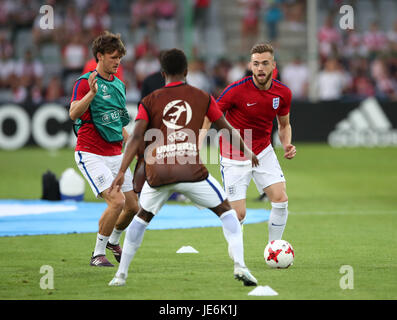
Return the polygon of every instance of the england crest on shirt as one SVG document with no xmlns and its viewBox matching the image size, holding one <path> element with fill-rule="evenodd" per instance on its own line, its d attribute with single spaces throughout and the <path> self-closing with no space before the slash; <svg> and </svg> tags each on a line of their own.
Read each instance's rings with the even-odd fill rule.
<svg viewBox="0 0 397 320">
<path fill-rule="evenodd" d="M 279 107 L 280 97 L 276 97 L 278 98 L 273 98 L 273 108 L 276 109 Z"/>
</svg>

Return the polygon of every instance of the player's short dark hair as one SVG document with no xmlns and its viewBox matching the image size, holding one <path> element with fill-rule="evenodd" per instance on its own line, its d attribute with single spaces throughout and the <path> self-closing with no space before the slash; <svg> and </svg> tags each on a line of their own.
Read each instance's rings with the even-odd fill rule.
<svg viewBox="0 0 397 320">
<path fill-rule="evenodd" d="M 273 46 L 269 43 L 261 43 L 254 45 L 251 50 L 251 55 L 257 53 L 261 53 L 268 52 L 272 54 L 274 57 L 274 51 Z"/>
<path fill-rule="evenodd" d="M 174 48 L 175 49 L 166 50 L 160 53 L 160 60 L 161 68 L 164 73 L 168 75 L 180 75 L 184 74 L 188 67 L 187 59 L 185 54 L 182 50 Z"/>
<path fill-rule="evenodd" d="M 92 52 L 95 58 L 96 62 L 98 62 L 97 54 L 98 52 L 102 54 L 108 53 L 112 53 L 117 50 L 120 54 L 122 56 L 126 55 L 126 50 L 119 33 L 115 34 L 112 33 L 108 31 L 106 31 L 101 34 L 93 41 L 92 48 Z"/>
</svg>

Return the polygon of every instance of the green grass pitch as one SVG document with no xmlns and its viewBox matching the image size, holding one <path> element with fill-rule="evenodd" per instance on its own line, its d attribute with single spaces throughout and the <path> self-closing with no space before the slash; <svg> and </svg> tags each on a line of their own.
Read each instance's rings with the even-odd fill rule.
<svg viewBox="0 0 397 320">
<path fill-rule="evenodd" d="M 290 161 L 282 158 L 282 150 L 276 150 L 287 181 L 287 190 L 289 198 L 289 216 L 284 238 L 292 243 L 296 253 L 294 265 L 287 270 L 275 270 L 267 267 L 263 259 L 263 252 L 267 239 L 267 223 L 244 225 L 245 261 L 262 286 L 268 285 L 280 294 L 274 297 L 259 297 L 247 296 L 252 289 L 233 279 L 233 266 L 227 252 L 227 247 L 221 228 L 203 228 L 176 230 L 147 230 L 141 247 L 131 265 L 126 287 L 114 288 L 107 285 L 117 268 L 94 268 L 89 266 L 89 259 L 95 243 L 95 234 L 78 234 L 4 237 L 0 237 L 0 299 L 33 300 L 109 299 L 224 300 L 316 299 L 393 300 L 397 298 L 397 240 L 396 236 L 397 208 L 397 148 L 380 148 L 334 149 L 324 144 L 297 144 L 297 157 Z M 68 167 L 76 168 L 72 149 L 68 149 L 50 152 L 35 148 L 26 148 L 18 151 L 0 151 L 1 178 L 0 183 L 0 197 L 4 199 L 39 199 L 41 195 L 41 174 L 49 168 L 59 176 Z M 46 274 L 39 271 L 43 265 L 51 266 L 54 274 L 54 289 L 42 289 L 39 282 Z M 255 201 L 258 195 L 255 186 L 250 184 L 247 202 L 250 208 L 270 208 L 269 203 Z M 342 289 L 346 274 L 342 266 L 351 266 L 353 288 Z M 200 254 L 175 254 L 182 245 L 192 245 Z M 219 165 L 207 165 L 212 174 L 220 181 Z M 97 201 L 87 185 L 85 201 Z M 112 256 L 108 254 L 111 261 L 117 264 Z"/>
</svg>

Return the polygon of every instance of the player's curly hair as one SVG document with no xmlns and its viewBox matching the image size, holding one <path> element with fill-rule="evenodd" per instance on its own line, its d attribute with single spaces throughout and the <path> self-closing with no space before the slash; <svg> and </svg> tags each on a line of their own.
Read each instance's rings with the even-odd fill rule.
<svg viewBox="0 0 397 320">
<path fill-rule="evenodd" d="M 92 52 L 95 58 L 96 62 L 98 62 L 97 54 L 98 52 L 102 54 L 108 53 L 112 53 L 117 50 L 120 54 L 122 56 L 126 55 L 126 50 L 124 45 L 121 39 L 121 35 L 119 33 L 115 34 L 112 33 L 108 31 L 106 31 L 101 34 L 93 41 L 92 46 Z"/>
<path fill-rule="evenodd" d="M 164 73 L 168 75 L 179 75 L 184 74 L 188 67 L 187 59 L 185 54 L 182 50 L 174 48 L 169 50 L 162 51 L 160 54 L 160 60 L 161 68 Z"/>
<path fill-rule="evenodd" d="M 254 45 L 251 50 L 251 55 L 257 53 L 261 53 L 268 52 L 272 54 L 274 57 L 274 51 L 273 46 L 269 43 L 261 43 Z"/>
</svg>

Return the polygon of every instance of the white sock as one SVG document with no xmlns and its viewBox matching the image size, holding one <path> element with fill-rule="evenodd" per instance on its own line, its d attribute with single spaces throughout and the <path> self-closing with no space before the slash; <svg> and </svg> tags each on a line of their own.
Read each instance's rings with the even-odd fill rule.
<svg viewBox="0 0 397 320">
<path fill-rule="evenodd" d="M 235 263 L 242 267 L 245 267 L 244 257 L 243 240 L 241 229 L 241 226 L 237 217 L 235 210 L 232 209 L 222 214 L 220 217 L 222 223 L 223 231 L 225 237 L 227 241 Z"/>
<path fill-rule="evenodd" d="M 118 270 L 115 275 L 118 276 L 123 273 L 127 279 L 129 266 L 132 260 L 141 244 L 143 239 L 144 233 L 148 224 L 147 222 L 136 216 L 135 216 L 132 221 L 127 230 L 125 239 L 123 245 L 123 249 L 119 266 Z"/>
<path fill-rule="evenodd" d="M 288 201 L 284 202 L 276 203 L 273 202 L 271 203 L 272 207 L 268 223 L 269 241 L 278 240 L 282 239 L 282 236 L 286 225 L 288 214 Z"/>
<path fill-rule="evenodd" d="M 109 239 L 109 243 L 114 245 L 119 244 L 120 238 L 122 234 L 123 230 L 119 230 L 115 228 L 114 227 L 112 234 L 111 234 Z"/>
<path fill-rule="evenodd" d="M 110 236 L 104 236 L 98 233 L 97 235 L 96 244 L 93 256 L 101 255 L 105 255 L 106 253 L 106 247 L 109 237 Z"/>
</svg>

